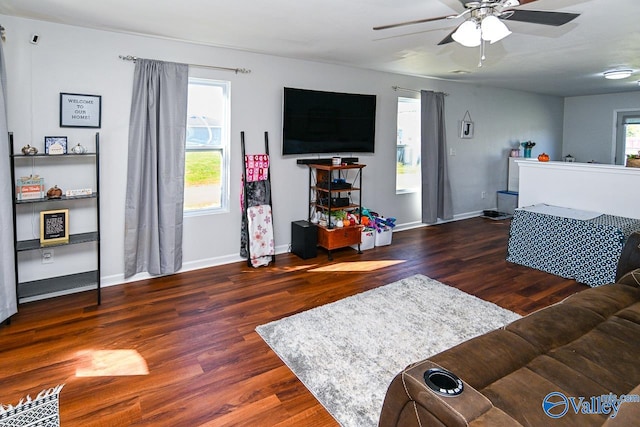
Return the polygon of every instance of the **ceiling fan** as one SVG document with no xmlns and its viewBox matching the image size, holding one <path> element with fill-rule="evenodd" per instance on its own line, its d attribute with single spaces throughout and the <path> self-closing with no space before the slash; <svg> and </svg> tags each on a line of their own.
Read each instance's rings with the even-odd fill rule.
<svg viewBox="0 0 640 427">
<path fill-rule="evenodd" d="M 451 15 L 407 21 L 398 23 L 374 27 L 373 30 L 381 30 L 441 20 L 451 20 L 465 18 L 465 21 L 460 24 L 446 37 L 437 44 L 442 45 L 455 41 L 466 47 L 473 47 L 482 46 L 480 67 L 484 58 L 484 42 L 495 43 L 512 33 L 501 20 L 508 20 L 555 26 L 561 26 L 577 18 L 580 14 L 574 13 L 515 9 L 518 6 L 534 2 L 538 0 L 459 0 L 466 9 L 457 15 Z"/>
</svg>

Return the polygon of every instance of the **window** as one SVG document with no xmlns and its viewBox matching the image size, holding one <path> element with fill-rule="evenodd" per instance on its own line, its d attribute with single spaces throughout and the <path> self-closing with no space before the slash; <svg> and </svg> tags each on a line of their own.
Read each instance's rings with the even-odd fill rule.
<svg viewBox="0 0 640 427">
<path fill-rule="evenodd" d="M 636 155 L 640 154 L 640 116 L 638 116 L 627 120 L 625 132 L 625 155 Z"/>
<path fill-rule="evenodd" d="M 622 111 L 617 112 L 616 135 L 615 160 L 614 163 L 620 165 L 625 165 L 628 154 L 637 154 L 640 150 L 640 111 Z"/>
<path fill-rule="evenodd" d="M 229 97 L 230 86 L 229 82 L 190 78 L 188 88 L 187 137 L 186 136 L 184 207 L 185 213 L 194 212 L 204 212 L 227 211 L 229 202 Z"/>
<path fill-rule="evenodd" d="M 420 168 L 421 150 L 421 135 L 420 112 L 421 108 L 419 99 L 398 97 L 397 120 L 397 153 L 396 176 L 396 193 L 403 193 L 420 191 L 421 183 L 421 172 Z"/>
</svg>

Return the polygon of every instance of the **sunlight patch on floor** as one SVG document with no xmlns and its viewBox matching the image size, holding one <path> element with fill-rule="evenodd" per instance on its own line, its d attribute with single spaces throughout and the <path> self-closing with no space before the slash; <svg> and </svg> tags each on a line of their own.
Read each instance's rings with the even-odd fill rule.
<svg viewBox="0 0 640 427">
<path fill-rule="evenodd" d="M 387 267 L 406 262 L 406 260 L 380 260 L 378 261 L 368 261 L 346 262 L 332 264 L 309 270 L 309 272 L 360 272 L 375 271 Z"/>
<path fill-rule="evenodd" d="M 301 265 L 297 266 L 278 266 L 276 262 L 276 264 L 271 264 L 265 267 L 273 271 L 280 272 L 293 272 L 305 270 L 317 266 L 319 263 Z M 260 269 L 253 268 L 242 271 L 244 273 L 248 273 L 250 274 L 255 272 L 257 273 L 261 272 L 258 270 Z"/>
<path fill-rule="evenodd" d="M 149 371 L 145 359 L 135 350 L 126 350 L 92 350 L 84 351 L 79 353 L 79 366 L 76 370 L 76 377 L 93 377 L 116 376 L 125 376 L 148 375 Z"/>
<path fill-rule="evenodd" d="M 291 272 L 299 271 L 309 269 L 319 264 L 317 263 L 313 263 L 315 264 L 309 264 L 297 266 L 293 266 L 281 267 L 277 268 L 278 271 Z"/>
</svg>

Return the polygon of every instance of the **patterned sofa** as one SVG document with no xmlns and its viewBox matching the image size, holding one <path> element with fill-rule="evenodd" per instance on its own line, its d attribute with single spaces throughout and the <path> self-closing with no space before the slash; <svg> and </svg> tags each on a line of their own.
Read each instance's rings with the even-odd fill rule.
<svg viewBox="0 0 640 427">
<path fill-rule="evenodd" d="M 619 261 L 616 283 L 587 289 L 553 305 L 522 318 L 501 329 L 482 335 L 406 368 L 393 379 L 386 394 L 379 423 L 379 427 L 474 426 L 606 426 L 610 427 L 640 425 L 640 413 L 640 291 L 640 233 L 635 233 L 629 237 Z"/>
</svg>

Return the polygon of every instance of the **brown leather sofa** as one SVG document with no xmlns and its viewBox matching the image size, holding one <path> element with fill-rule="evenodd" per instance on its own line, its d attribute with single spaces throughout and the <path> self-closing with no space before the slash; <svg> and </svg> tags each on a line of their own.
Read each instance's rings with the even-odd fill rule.
<svg viewBox="0 0 640 427">
<path fill-rule="evenodd" d="M 482 335 L 406 368 L 394 378 L 387 391 L 379 423 L 380 427 L 471 426 L 499 427 L 504 426 L 640 426 L 640 269 L 636 262 L 640 249 L 640 234 L 635 233 L 627 242 L 618 265 L 617 283 L 584 290 L 558 303 L 524 317 L 501 329 Z"/>
</svg>

